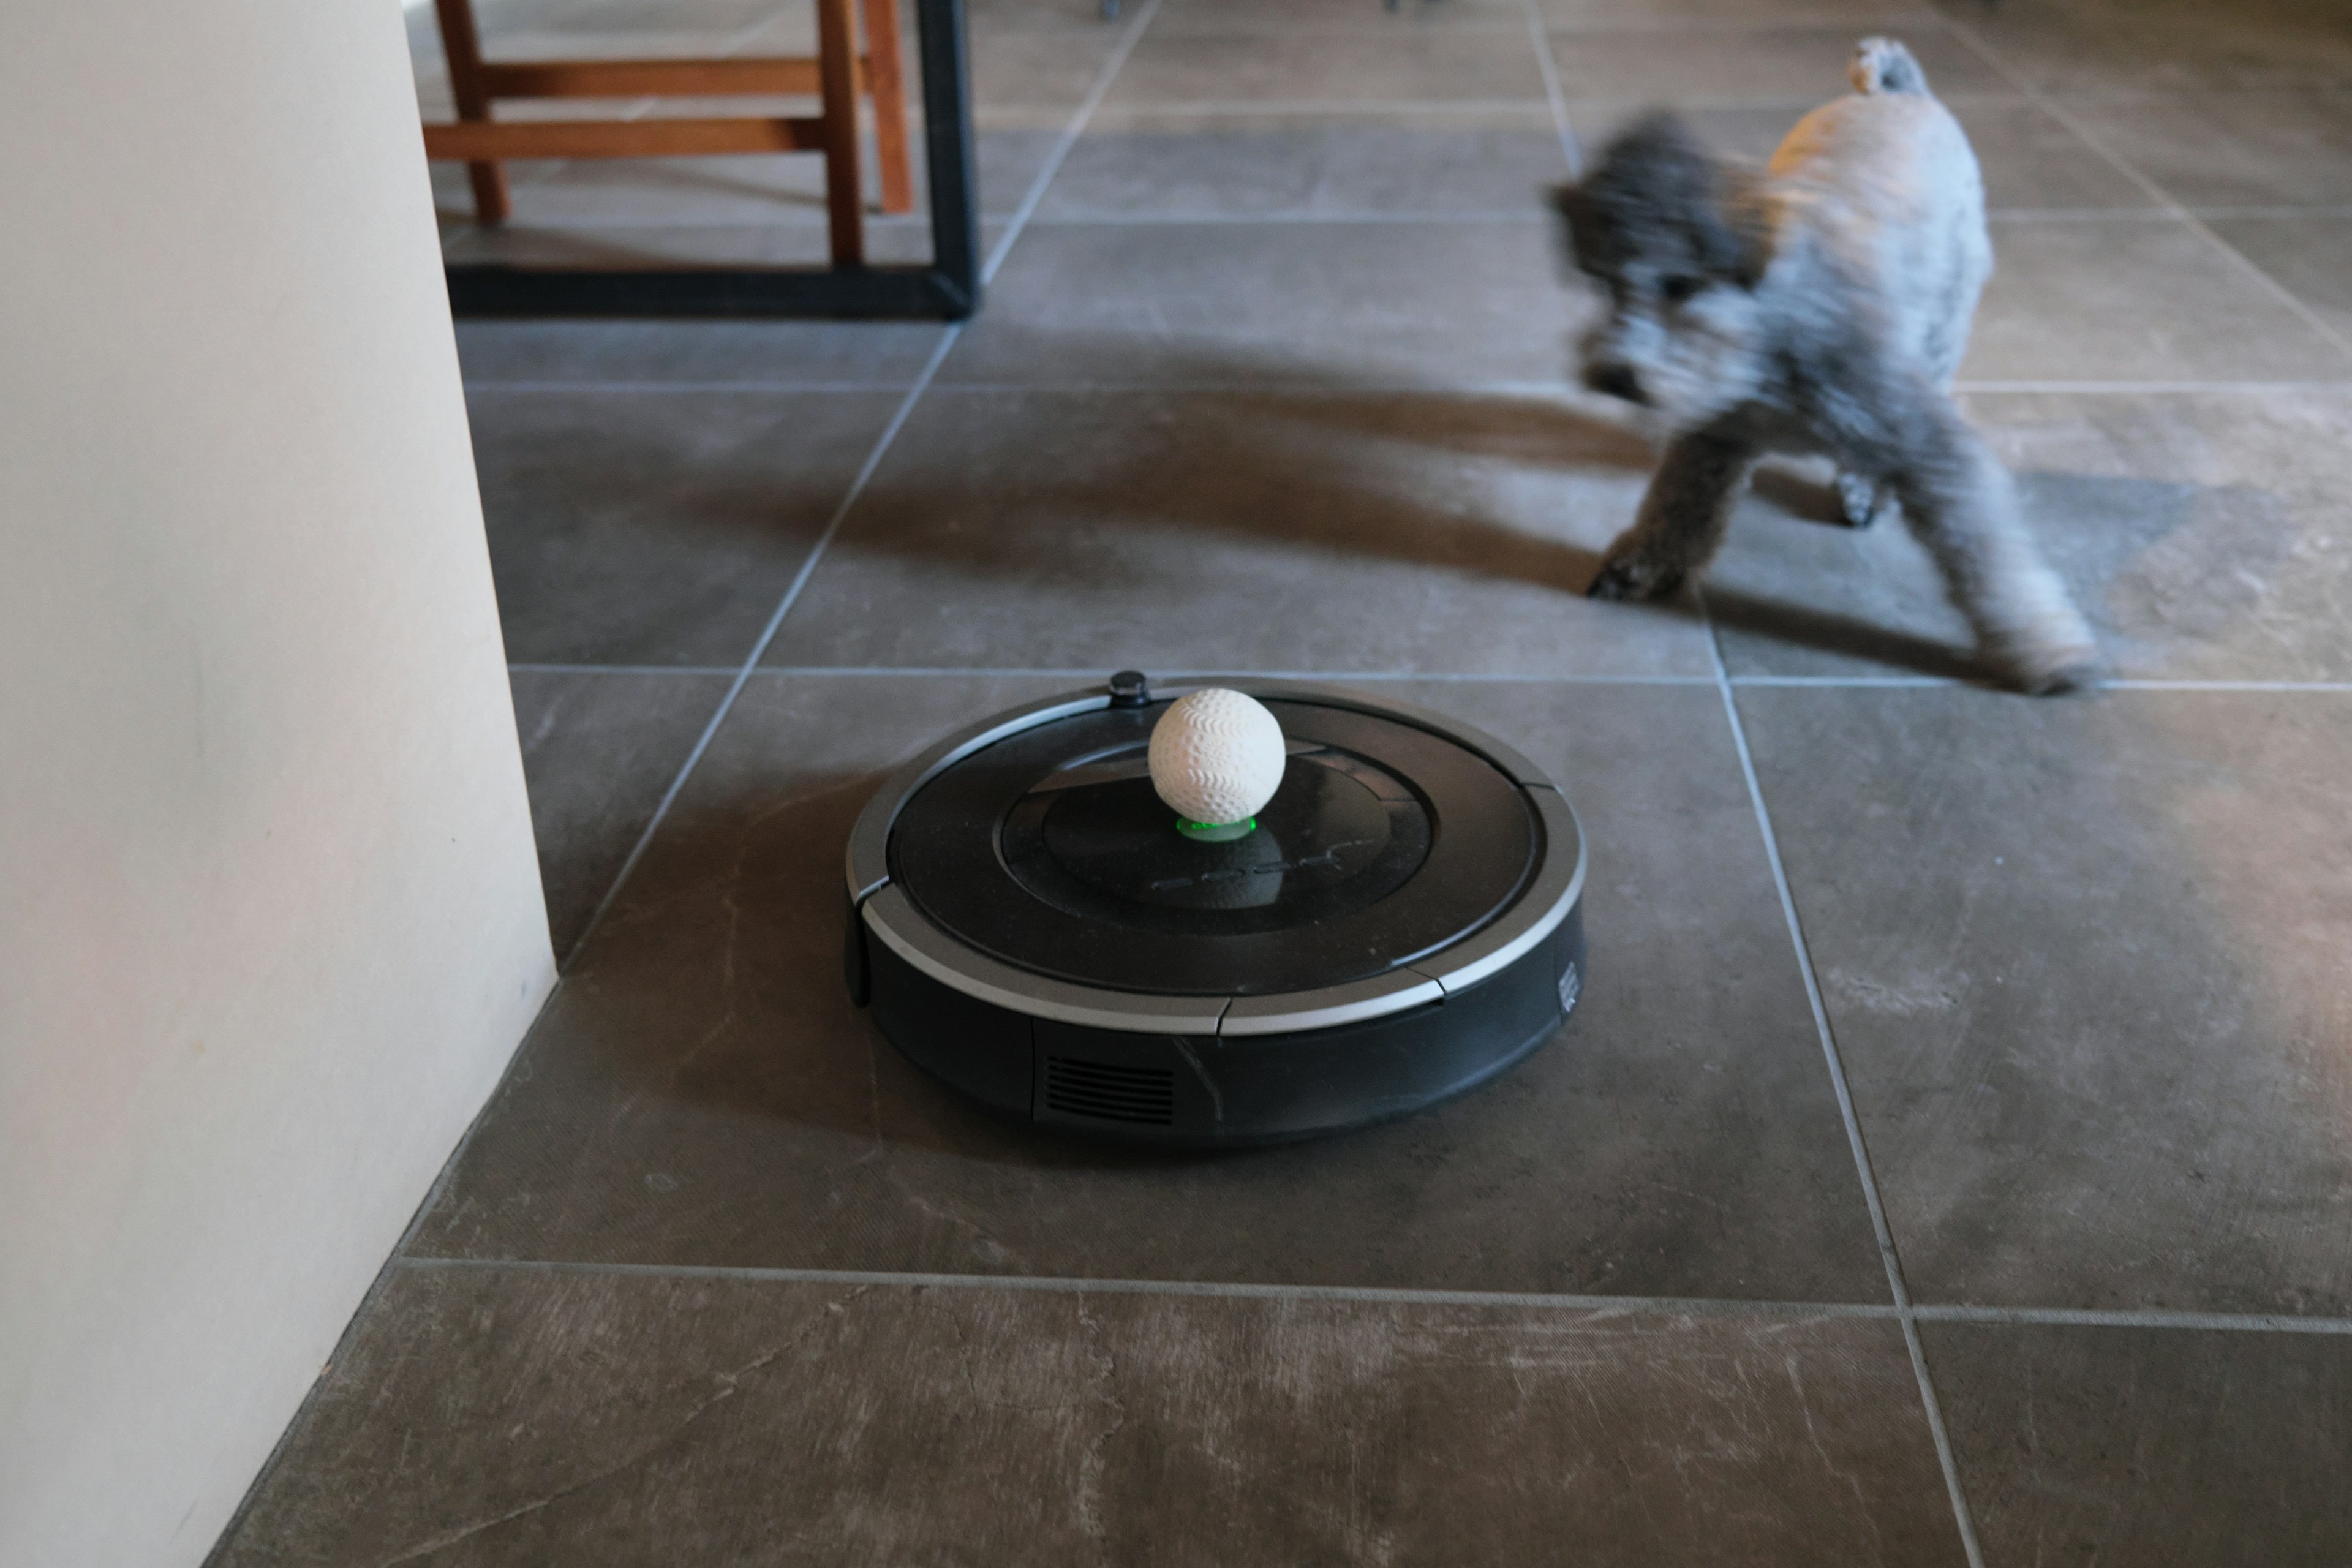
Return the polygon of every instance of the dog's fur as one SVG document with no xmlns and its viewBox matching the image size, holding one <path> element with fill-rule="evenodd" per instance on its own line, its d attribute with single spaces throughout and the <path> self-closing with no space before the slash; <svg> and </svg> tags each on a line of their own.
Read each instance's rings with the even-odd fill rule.
<svg viewBox="0 0 2352 1568">
<path fill-rule="evenodd" d="M 1606 599 L 1661 597 L 1712 557 L 1755 459 L 1767 451 L 1827 454 L 1840 466 L 1840 499 L 1849 522 L 1865 525 L 1889 496 L 1934 557 L 1997 675 L 2028 692 L 2070 690 L 2097 679 L 2096 642 L 2021 524 L 2009 473 L 1967 425 L 1949 392 L 1992 261 L 1979 171 L 1966 137 L 1902 44 L 1874 37 L 1859 46 L 1850 74 L 1856 90 L 1806 115 L 1761 172 L 1710 156 L 1673 115 L 1654 112 L 1621 133 L 1586 180 L 1556 193 L 1576 264 L 1608 289 L 1612 311 L 1584 344 L 1586 384 L 1654 410 L 1671 436 L 1634 524 L 1613 543 L 1590 593 Z"/>
</svg>

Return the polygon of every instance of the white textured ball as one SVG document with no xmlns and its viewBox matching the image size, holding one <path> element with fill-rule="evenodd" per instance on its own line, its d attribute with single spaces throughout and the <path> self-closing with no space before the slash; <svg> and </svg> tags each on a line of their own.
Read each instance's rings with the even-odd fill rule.
<svg viewBox="0 0 2352 1568">
<path fill-rule="evenodd" d="M 1287 750 L 1278 721 L 1265 707 L 1244 693 L 1223 689 L 1203 689 L 1182 697 L 1163 713 L 1151 732 L 1148 758 L 1150 773 L 1156 794 L 1181 816 L 1194 823 L 1221 826 L 1247 820 L 1270 801 L 1283 779 Z"/>
</svg>

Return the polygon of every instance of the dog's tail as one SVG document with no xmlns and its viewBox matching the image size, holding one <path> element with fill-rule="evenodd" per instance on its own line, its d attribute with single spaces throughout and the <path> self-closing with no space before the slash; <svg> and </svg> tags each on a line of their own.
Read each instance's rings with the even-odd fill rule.
<svg viewBox="0 0 2352 1568">
<path fill-rule="evenodd" d="M 1887 92 L 1925 94 L 1930 91 L 1924 72 L 1916 58 L 1903 43 L 1881 36 L 1861 40 L 1849 68 L 1849 77 L 1856 91 L 1866 96 Z"/>
</svg>

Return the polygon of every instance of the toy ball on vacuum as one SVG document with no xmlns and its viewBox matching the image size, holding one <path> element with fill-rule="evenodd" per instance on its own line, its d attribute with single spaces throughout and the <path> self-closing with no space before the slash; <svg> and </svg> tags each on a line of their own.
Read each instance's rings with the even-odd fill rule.
<svg viewBox="0 0 2352 1568">
<path fill-rule="evenodd" d="M 1264 705 L 1239 691 L 1212 688 L 1192 692 L 1172 704 L 1158 721 L 1150 734 L 1148 759 L 1150 780 L 1160 798 L 1188 823 L 1205 826 L 1244 825 L 1273 798 L 1283 778 L 1286 763 L 1286 743 L 1278 721 Z"/>
</svg>

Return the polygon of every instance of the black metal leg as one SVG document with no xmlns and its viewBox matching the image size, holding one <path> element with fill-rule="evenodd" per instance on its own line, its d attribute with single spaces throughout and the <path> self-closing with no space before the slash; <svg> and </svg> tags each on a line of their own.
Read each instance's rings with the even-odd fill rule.
<svg viewBox="0 0 2352 1568">
<path fill-rule="evenodd" d="M 950 319 L 962 319 L 979 308 L 982 291 L 975 150 L 968 84 L 968 52 L 962 0 L 917 0 L 934 254 L 932 272 L 939 286 L 950 294 Z"/>
<path fill-rule="evenodd" d="M 963 0 L 916 0 L 934 256 L 930 267 L 796 268 L 709 268 L 610 270 L 463 264 L 446 268 L 453 313 L 461 316 L 727 317 L 961 320 L 978 309 L 981 298 L 979 226 Z"/>
</svg>

